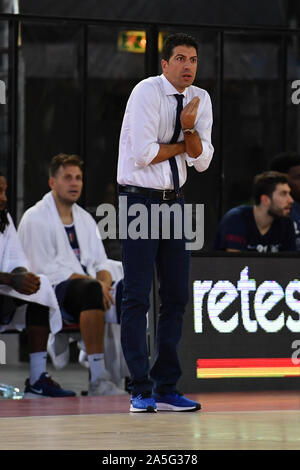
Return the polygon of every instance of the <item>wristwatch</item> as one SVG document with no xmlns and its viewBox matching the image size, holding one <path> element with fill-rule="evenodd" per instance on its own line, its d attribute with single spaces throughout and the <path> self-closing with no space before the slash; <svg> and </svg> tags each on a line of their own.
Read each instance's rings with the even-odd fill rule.
<svg viewBox="0 0 300 470">
<path fill-rule="evenodd" d="M 191 129 L 182 129 L 183 133 L 189 135 L 191 135 L 195 133 L 197 131 L 193 128 Z"/>
</svg>

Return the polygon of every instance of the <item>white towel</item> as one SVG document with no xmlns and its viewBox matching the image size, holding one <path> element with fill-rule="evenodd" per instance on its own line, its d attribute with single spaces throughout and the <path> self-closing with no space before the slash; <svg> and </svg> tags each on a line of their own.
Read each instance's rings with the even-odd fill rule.
<svg viewBox="0 0 300 470">
<path fill-rule="evenodd" d="M 19 239 L 12 219 L 9 213 L 8 216 L 9 225 L 5 229 L 3 233 L 0 232 L 0 272 L 10 272 L 18 267 L 24 267 L 29 270 L 29 264 L 28 260 L 25 255 L 23 250 Z"/>
<path fill-rule="evenodd" d="M 34 206 L 26 211 L 21 220 L 18 231 L 24 251 L 29 260 L 32 270 L 40 272 L 46 275 L 53 286 L 68 279 L 73 273 L 85 274 L 82 265 L 86 267 L 88 274 L 95 278 L 97 272 L 103 270 L 109 270 L 105 250 L 98 229 L 97 225 L 91 215 L 77 204 L 73 204 L 72 209 L 74 223 L 80 250 L 80 262 L 73 251 L 70 244 L 63 224 L 59 216 L 53 196 L 50 191 Z"/>
<path fill-rule="evenodd" d="M 9 286 L 4 285 L 0 285 L 0 295 L 5 295 L 23 300 L 29 302 L 35 302 L 49 307 L 49 319 L 51 332 L 55 333 L 61 329 L 62 324 L 60 311 L 54 291 L 48 280 L 45 276 L 37 274 L 41 280 L 40 288 L 35 294 L 29 295 L 21 294 Z M 9 224 L 3 233 L 0 233 L 0 272 L 10 272 L 18 267 L 23 267 L 30 270 L 28 261 L 22 249 L 14 224 L 10 215 L 8 214 Z M 0 328 L 1 332 L 7 329 L 15 329 L 22 330 L 25 326 L 25 318 L 26 306 L 22 306 L 17 309 L 12 321 L 9 325 L 2 325 Z"/>
<path fill-rule="evenodd" d="M 27 295 L 22 294 L 7 286 L 0 286 L 0 295 L 5 295 L 29 302 L 37 303 L 49 307 L 49 317 L 50 331 L 54 334 L 61 330 L 62 324 L 61 314 L 54 291 L 46 276 L 42 275 L 39 275 L 41 282 L 40 289 L 35 294 Z M 21 330 L 25 328 L 25 315 L 27 306 L 22 306 L 17 308 L 10 324 L 1 326 L 0 331 L 11 329 Z"/>
</svg>

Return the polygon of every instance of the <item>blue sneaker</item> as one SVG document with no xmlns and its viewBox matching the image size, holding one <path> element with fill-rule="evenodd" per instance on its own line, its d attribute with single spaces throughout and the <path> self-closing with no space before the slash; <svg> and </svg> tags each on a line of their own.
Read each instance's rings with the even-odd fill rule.
<svg viewBox="0 0 300 470">
<path fill-rule="evenodd" d="M 157 410 L 156 404 L 154 399 L 152 396 L 151 392 L 145 392 L 147 393 L 142 393 L 136 396 L 131 396 L 131 401 L 130 412 L 156 412 Z"/>
<path fill-rule="evenodd" d="M 46 373 L 43 373 L 37 381 L 32 385 L 30 384 L 29 379 L 26 380 L 25 385 L 24 395 L 24 399 L 31 398 L 39 398 L 60 397 L 72 397 L 77 395 L 71 390 L 66 390 L 62 389 L 58 383 L 54 382 L 50 376 Z"/>
<path fill-rule="evenodd" d="M 200 403 L 198 403 L 185 397 L 179 392 L 176 391 L 171 393 L 163 395 L 160 395 L 156 393 L 153 395 L 156 402 L 158 411 L 196 411 L 201 409 Z"/>
</svg>

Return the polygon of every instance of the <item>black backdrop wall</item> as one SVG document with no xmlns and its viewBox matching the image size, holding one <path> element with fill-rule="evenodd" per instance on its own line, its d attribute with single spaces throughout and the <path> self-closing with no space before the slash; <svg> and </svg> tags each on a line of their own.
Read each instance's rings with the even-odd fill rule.
<svg viewBox="0 0 300 470">
<path fill-rule="evenodd" d="M 0 167 L 8 174 L 10 207 L 17 223 L 25 209 L 32 205 L 47 191 L 48 165 L 51 157 L 59 152 L 75 152 L 80 154 L 85 163 L 85 183 L 82 204 L 94 215 L 99 204 L 106 201 L 114 201 L 119 132 L 126 102 L 132 88 L 142 78 L 160 73 L 160 60 L 156 45 L 159 32 L 185 31 L 194 35 L 199 41 L 199 66 L 196 84 L 208 90 L 212 99 L 214 116 L 213 139 L 215 154 L 209 170 L 201 175 L 191 169 L 185 190 L 187 202 L 205 203 L 205 239 L 204 250 L 209 251 L 219 218 L 232 206 L 249 201 L 253 176 L 266 169 L 274 155 L 284 150 L 299 150 L 299 107 L 292 102 L 292 84 L 299 76 L 299 38 L 297 2 L 264 1 L 252 2 L 191 1 L 184 9 L 181 2 L 135 2 L 134 6 L 124 0 L 108 6 L 105 2 L 86 0 L 84 9 L 79 7 L 79 2 L 66 1 L 58 2 L 25 0 L 20 3 L 21 15 L 13 17 L 0 16 L 1 41 L 5 46 L 1 53 L 1 75 L 7 83 L 7 104 L 0 107 Z M 125 52 L 118 49 L 118 36 L 121 31 L 134 29 L 147 32 L 147 54 Z M 65 15 L 65 18 L 53 18 L 53 15 Z"/>
</svg>

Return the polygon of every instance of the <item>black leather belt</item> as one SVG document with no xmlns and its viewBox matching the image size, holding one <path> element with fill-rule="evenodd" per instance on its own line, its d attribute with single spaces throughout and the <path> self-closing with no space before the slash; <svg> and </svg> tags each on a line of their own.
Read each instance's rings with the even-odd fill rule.
<svg viewBox="0 0 300 470">
<path fill-rule="evenodd" d="M 127 185 L 119 185 L 119 192 L 130 193 L 141 194 L 156 198 L 162 200 L 174 200 L 178 198 L 183 197 L 183 191 L 181 190 L 177 193 L 173 190 L 162 190 L 151 188 L 145 188 L 137 186 Z"/>
</svg>

